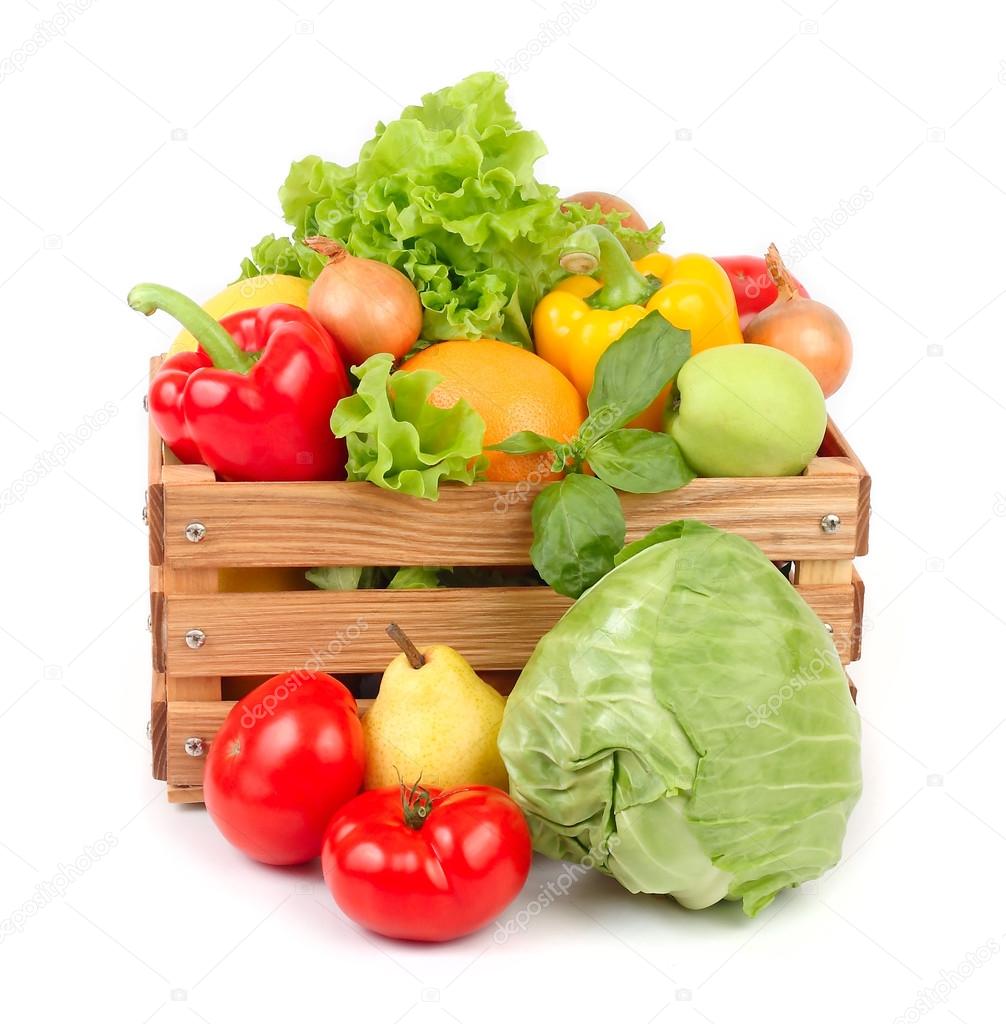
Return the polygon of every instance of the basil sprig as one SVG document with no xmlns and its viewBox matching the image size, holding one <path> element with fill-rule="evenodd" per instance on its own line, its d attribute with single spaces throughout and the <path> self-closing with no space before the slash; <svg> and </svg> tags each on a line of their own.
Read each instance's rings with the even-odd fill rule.
<svg viewBox="0 0 1006 1024">
<path fill-rule="evenodd" d="M 653 493 L 677 489 L 695 478 L 674 440 L 666 434 L 625 426 L 645 410 L 676 375 L 691 352 L 690 332 L 676 328 L 654 310 L 607 348 L 596 366 L 594 383 L 587 402 L 589 415 L 573 439 L 564 443 L 526 430 L 515 434 L 491 448 L 511 454 L 554 453 L 553 471 L 566 473 L 564 479 L 547 485 L 536 498 L 532 511 L 534 538 L 530 553 L 533 565 L 544 580 L 560 594 L 576 598 L 614 567 L 615 556 L 624 545 L 626 526 L 622 507 L 614 489 L 634 493 Z M 585 475 L 584 466 L 589 466 L 595 476 Z"/>
</svg>

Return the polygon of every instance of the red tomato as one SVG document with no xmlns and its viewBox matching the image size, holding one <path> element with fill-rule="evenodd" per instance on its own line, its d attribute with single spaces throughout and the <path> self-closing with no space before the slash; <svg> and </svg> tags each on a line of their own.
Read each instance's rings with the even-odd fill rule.
<svg viewBox="0 0 1006 1024">
<path fill-rule="evenodd" d="M 501 790 L 487 786 L 470 786 L 447 790 L 407 790 L 404 786 L 367 791 L 346 805 L 333 819 L 326 834 L 322 855 L 323 876 L 337 904 L 351 919 L 376 932 L 393 938 L 441 942 L 470 933 L 492 921 L 517 896 L 529 873 L 532 855 L 529 831 L 518 806 Z"/>
<path fill-rule="evenodd" d="M 743 329 L 753 317 L 773 303 L 778 295 L 778 289 L 769 272 L 764 258 L 756 256 L 715 257 L 717 263 L 726 271 L 730 279 Z M 809 297 L 806 289 L 797 281 L 798 292 L 805 297 Z"/>
<path fill-rule="evenodd" d="M 629 203 L 617 196 L 609 193 L 597 191 L 584 191 L 567 197 L 563 202 L 577 203 L 590 210 L 595 205 L 599 205 L 602 213 L 607 213 L 613 210 L 628 213 L 627 217 L 622 220 L 622 226 L 640 231 L 647 231 L 647 225 L 641 216 Z"/>
<path fill-rule="evenodd" d="M 365 758 L 363 734 L 353 696 L 340 681 L 324 673 L 297 671 L 275 676 L 252 691 L 231 709 L 208 754 L 203 783 L 205 806 L 220 832 L 234 845 L 253 858 L 268 864 L 286 865 L 307 862 L 320 854 L 326 826 L 335 812 L 361 789 Z"/>
</svg>

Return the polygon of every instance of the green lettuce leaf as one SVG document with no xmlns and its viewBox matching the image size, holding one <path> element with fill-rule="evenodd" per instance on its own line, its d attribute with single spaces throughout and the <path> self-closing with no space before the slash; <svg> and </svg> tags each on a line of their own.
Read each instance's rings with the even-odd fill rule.
<svg viewBox="0 0 1006 1024">
<path fill-rule="evenodd" d="M 388 583 L 387 588 L 392 590 L 403 589 L 433 589 L 440 586 L 439 575 L 441 570 L 437 567 L 403 567 L 398 569 Z"/>
<path fill-rule="evenodd" d="M 350 371 L 359 381 L 356 393 L 340 401 L 331 416 L 332 433 L 348 442 L 347 480 L 365 480 L 383 488 L 435 501 L 441 480 L 472 484 L 488 464 L 482 453 L 485 424 L 481 416 L 463 399 L 447 410 L 429 404 L 428 397 L 442 378 L 432 371 L 392 372 L 392 355 L 380 352 Z"/>
<path fill-rule="evenodd" d="M 572 231 L 586 223 L 602 223 L 611 228 L 634 257 L 657 248 L 664 232 L 661 224 L 644 233 L 621 227 L 622 214 L 606 214 L 574 204 L 564 211 L 557 188 L 537 182 L 533 165 L 547 150 L 537 133 L 523 129 L 505 98 L 506 80 L 485 71 L 423 98 L 420 104 L 407 107 L 397 121 L 377 124 L 375 136 L 363 145 L 357 163 L 345 167 L 313 155 L 294 163 L 278 195 L 294 241 L 266 236 L 242 264 L 241 277 L 275 271 L 315 278 L 325 262 L 298 243 L 316 233 L 341 240 L 354 255 L 380 260 L 401 270 L 416 284 L 424 310 L 424 340 L 489 337 L 531 348 L 528 326 L 534 304 L 563 274 L 558 264 L 559 246 Z"/>
<path fill-rule="evenodd" d="M 633 892 L 667 893 L 687 907 L 702 908 L 723 899 L 742 900 L 745 912 L 752 916 L 769 904 L 780 890 L 817 877 L 838 861 L 848 818 L 861 791 L 860 724 L 834 644 L 820 620 L 760 550 L 743 538 L 686 520 L 626 549 L 619 564 L 585 593 L 539 643 L 508 701 L 498 741 L 515 798 L 528 819 L 536 849 L 554 858 L 585 858 Z"/>
</svg>

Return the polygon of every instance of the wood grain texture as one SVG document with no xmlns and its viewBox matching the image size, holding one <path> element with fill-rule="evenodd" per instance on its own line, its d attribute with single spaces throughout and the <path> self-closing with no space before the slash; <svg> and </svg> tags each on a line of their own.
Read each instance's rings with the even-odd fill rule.
<svg viewBox="0 0 1006 1024">
<path fill-rule="evenodd" d="M 152 778 L 163 781 L 167 779 L 167 703 L 164 674 L 154 671 L 152 679 L 151 710 L 150 715 L 150 735 L 152 758 Z"/>
<path fill-rule="evenodd" d="M 165 558 L 178 567 L 345 565 L 372 565 L 378 552 L 381 565 L 484 565 L 527 564 L 532 535 L 529 509 L 540 488 L 498 484 L 444 485 L 437 503 L 410 498 L 363 483 L 215 483 L 175 485 L 165 466 Z M 742 479 L 698 479 L 678 491 L 656 495 L 622 495 L 630 541 L 674 519 L 692 517 L 749 538 L 774 559 L 852 557 L 855 552 L 859 493 L 856 477 L 823 474 L 813 477 Z M 206 538 L 199 545 L 185 541 L 184 527 L 194 520 L 207 526 Z M 830 511 L 841 516 L 844 528 L 834 535 L 823 534 L 819 520 Z"/>
<path fill-rule="evenodd" d="M 151 591 L 150 596 L 150 618 L 152 662 L 153 670 L 159 674 L 165 672 L 166 624 L 164 606 L 164 594 L 159 591 Z"/>
<path fill-rule="evenodd" d="M 168 559 L 162 568 L 162 581 L 165 594 L 208 595 L 217 593 L 219 588 L 219 575 L 216 569 L 180 567 Z M 220 701 L 221 696 L 221 682 L 219 673 L 208 671 L 181 677 L 175 673 L 165 660 L 167 698 L 169 702 L 180 700 Z M 205 466 L 165 465 L 162 469 L 163 478 L 183 486 L 213 478 L 213 474 Z M 165 598 L 165 653 L 169 642 L 166 633 L 166 602 Z M 188 651 L 183 634 L 179 641 Z M 193 546 L 191 541 L 185 540 L 186 544 Z"/>
<path fill-rule="evenodd" d="M 174 786 L 169 784 L 166 788 L 167 798 L 169 804 L 187 804 L 204 803 L 202 786 Z"/>
<path fill-rule="evenodd" d="M 170 786 L 198 786 L 202 783 L 206 754 L 198 758 L 187 755 L 184 748 L 185 740 L 190 737 L 201 737 L 206 753 L 235 702 L 229 701 L 208 702 L 204 701 L 175 701 L 168 704 L 167 723 L 167 780 Z M 364 715 L 372 704 L 373 700 L 361 700 L 357 702 L 359 715 Z"/>
<path fill-rule="evenodd" d="M 150 566 L 162 566 L 164 559 L 164 497 L 163 484 L 155 483 L 148 486 L 146 500 L 148 539 L 149 560 Z"/>
<path fill-rule="evenodd" d="M 868 554 L 872 480 L 870 475 L 848 441 L 830 418 L 820 453 L 823 456 L 840 456 L 846 458 L 856 469 L 858 480 L 858 503 L 856 556 Z"/>
<path fill-rule="evenodd" d="M 397 622 L 419 646 L 440 642 L 456 648 L 477 670 L 522 669 L 540 637 L 554 626 L 571 602 L 545 587 L 535 588 L 484 588 L 411 591 L 306 592 L 261 594 L 167 595 L 166 657 L 170 678 L 273 673 L 304 666 L 334 673 L 382 672 L 397 651 L 383 632 L 389 622 Z M 822 619 L 832 625 L 836 639 L 846 645 L 853 624 L 854 594 L 852 585 L 823 584 L 797 588 Z M 183 642 L 186 631 L 201 628 L 208 638 L 202 648 L 192 650 Z"/>
<path fill-rule="evenodd" d="M 799 584 L 851 584 L 853 577 L 853 563 L 851 559 L 839 560 L 825 560 L 803 559 L 795 563 L 794 576 L 794 583 Z"/>
<path fill-rule="evenodd" d="M 865 586 L 858 572 L 854 568 L 852 584 L 854 597 L 853 602 L 853 619 L 849 658 L 850 662 L 858 661 L 861 657 L 862 645 L 862 639 L 864 628 Z"/>
</svg>

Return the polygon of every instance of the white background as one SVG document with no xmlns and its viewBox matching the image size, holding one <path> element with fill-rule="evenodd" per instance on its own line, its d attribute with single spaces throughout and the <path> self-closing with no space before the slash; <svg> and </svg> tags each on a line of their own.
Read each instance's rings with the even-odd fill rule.
<svg viewBox="0 0 1006 1024">
<path fill-rule="evenodd" d="M 832 0 L 650 4 L 635 1 L 347 4 L 318 0 L 146 3 L 96 0 L 42 47 L 28 40 L 59 9 L 46 0 L 5 0 L 1 16 L 0 158 L 0 453 L 3 487 L 28 482 L 23 498 L 0 512 L 0 919 L 35 901 L 38 911 L 0 945 L 0 1012 L 7 1020 L 200 1021 L 273 1020 L 484 1021 L 604 1018 L 633 1022 L 898 1021 L 924 988 L 947 982 L 946 1000 L 921 1016 L 935 1022 L 1002 1021 L 1005 937 L 1004 679 L 1006 514 L 1003 237 L 1006 232 L 1006 18 L 993 3 Z M 693 915 L 660 898 L 630 897 L 605 878 L 587 877 L 503 945 L 488 930 L 445 948 L 415 948 L 363 935 L 333 908 L 315 867 L 269 871 L 242 858 L 216 835 L 202 808 L 169 807 L 148 773 L 149 638 L 147 632 L 143 388 L 147 360 L 174 336 L 166 319 L 143 320 L 123 303 L 131 283 L 157 279 L 204 298 L 232 279 L 249 244 L 281 225 L 275 194 L 290 161 L 312 151 L 349 163 L 377 120 L 474 70 L 509 67 L 515 108 L 551 147 L 538 176 L 569 191 L 595 187 L 623 193 L 651 220 L 666 220 L 669 251 L 760 252 L 769 241 L 810 250 L 795 268 L 814 293 L 842 312 L 856 340 L 856 366 L 831 410 L 874 475 L 872 553 L 860 567 L 868 586 L 865 656 L 855 670 L 864 725 L 865 794 L 852 819 L 843 864 L 815 886 L 784 894 L 754 922 L 732 905 Z M 56 467 L 35 479 L 32 466 L 109 402 L 114 415 Z M 41 901 L 36 890 L 105 836 L 110 847 L 59 897 Z M 515 910 L 532 902 L 561 866 L 540 861 Z M 561 12 L 568 32 L 543 45 L 534 39 Z M 865 189 L 871 197 L 852 218 L 837 213 Z M 958 966 L 983 954 L 992 959 L 979 969 Z"/>
</svg>

